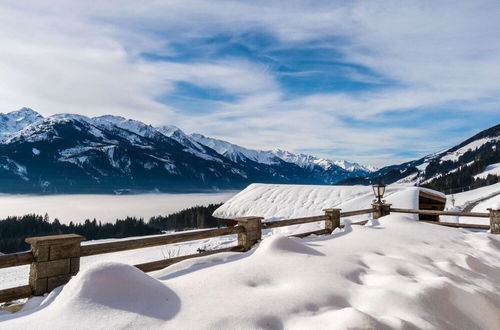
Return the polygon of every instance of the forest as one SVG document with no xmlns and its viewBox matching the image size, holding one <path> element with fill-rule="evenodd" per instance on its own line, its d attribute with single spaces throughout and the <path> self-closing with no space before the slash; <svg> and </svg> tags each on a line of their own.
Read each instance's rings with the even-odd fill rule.
<svg viewBox="0 0 500 330">
<path fill-rule="evenodd" d="M 159 216 L 153 217 L 146 221 L 142 218 L 130 217 L 123 219 L 118 219 L 113 223 L 103 223 L 95 219 L 76 224 L 72 222 L 63 225 L 57 218 L 50 222 L 48 214 L 43 215 L 30 214 L 22 216 L 13 216 L 0 220 L 0 253 L 11 253 L 29 250 L 29 245 L 24 241 L 28 237 L 74 233 L 84 236 L 86 240 L 90 240 L 110 238 L 122 238 L 158 234 L 167 231 L 180 231 L 192 229 L 211 228 L 220 226 L 219 220 L 211 215 L 221 204 L 211 204 L 207 206 L 196 206 L 165 216 Z"/>
</svg>

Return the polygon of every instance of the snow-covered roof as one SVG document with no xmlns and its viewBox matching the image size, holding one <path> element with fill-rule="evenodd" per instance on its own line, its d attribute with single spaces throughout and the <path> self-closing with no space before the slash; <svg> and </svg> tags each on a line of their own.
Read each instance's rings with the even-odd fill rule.
<svg viewBox="0 0 500 330">
<path fill-rule="evenodd" d="M 252 184 L 227 201 L 212 214 L 216 217 L 226 219 L 247 216 L 260 216 L 267 220 L 279 220 L 291 218 L 313 216 L 323 214 L 323 208 L 340 208 L 344 211 L 349 211 L 370 208 L 374 197 L 372 186 L 337 186 L 303 185 L 263 184 Z M 443 193 L 424 188 L 404 185 L 388 185 L 383 199 L 395 207 L 404 208 L 418 208 L 420 191 L 443 198 L 447 198 Z"/>
</svg>

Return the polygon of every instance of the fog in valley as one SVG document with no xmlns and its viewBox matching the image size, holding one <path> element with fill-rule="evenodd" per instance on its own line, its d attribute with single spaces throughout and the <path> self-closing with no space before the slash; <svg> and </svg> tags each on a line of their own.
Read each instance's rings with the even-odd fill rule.
<svg viewBox="0 0 500 330">
<path fill-rule="evenodd" d="M 237 193 L 237 191 L 227 191 L 218 193 L 174 194 L 151 194 L 129 195 L 95 195 L 91 194 L 59 195 L 20 195 L 0 194 L 0 219 L 4 219 L 9 216 L 19 216 L 33 213 L 42 215 L 48 213 L 50 220 L 58 219 L 62 223 L 69 224 L 70 220 L 75 223 L 82 222 L 86 219 L 95 219 L 104 222 L 113 222 L 118 218 L 124 218 L 128 216 L 142 217 L 146 220 L 153 216 L 170 214 L 192 206 L 224 202 Z"/>
</svg>

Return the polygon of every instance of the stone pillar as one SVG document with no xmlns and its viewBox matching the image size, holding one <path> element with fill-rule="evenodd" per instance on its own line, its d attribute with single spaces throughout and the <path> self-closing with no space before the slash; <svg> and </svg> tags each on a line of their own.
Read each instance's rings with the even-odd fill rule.
<svg viewBox="0 0 500 330">
<path fill-rule="evenodd" d="M 242 246 L 245 251 L 249 250 L 255 243 L 261 239 L 262 233 L 262 217 L 243 217 L 235 219 L 239 225 L 245 229 L 245 231 L 238 234 L 238 245 Z"/>
<path fill-rule="evenodd" d="M 390 214 L 390 208 L 392 204 L 380 203 L 373 203 L 372 206 L 375 210 L 373 213 L 373 219 L 377 219 L 379 218 Z"/>
<path fill-rule="evenodd" d="M 335 229 L 340 227 L 340 213 L 341 209 L 335 208 L 331 208 L 329 209 L 324 209 L 325 215 L 329 217 L 329 219 L 325 221 L 325 229 L 332 233 Z"/>
<path fill-rule="evenodd" d="M 490 214 L 490 232 L 493 234 L 500 234 L 500 210 L 488 209 L 488 210 Z"/>
<path fill-rule="evenodd" d="M 79 270 L 80 260 L 80 243 L 85 237 L 74 234 L 66 234 L 64 235 L 58 235 L 27 238 L 25 241 L 31 245 L 31 250 L 34 257 L 34 261 L 31 265 L 30 269 L 29 280 L 33 295 L 41 295 L 51 291 L 55 288 L 68 282 L 72 276 L 76 274 Z"/>
</svg>

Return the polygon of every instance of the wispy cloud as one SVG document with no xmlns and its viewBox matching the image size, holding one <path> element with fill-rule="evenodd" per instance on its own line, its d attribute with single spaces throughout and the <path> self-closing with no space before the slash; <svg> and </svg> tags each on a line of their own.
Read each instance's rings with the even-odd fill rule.
<svg viewBox="0 0 500 330">
<path fill-rule="evenodd" d="M 93 115 L 107 113 L 123 115 L 157 124 L 177 124 L 184 129 L 231 140 L 250 147 L 265 148 L 276 147 L 315 152 L 334 158 L 339 157 L 381 165 L 408 159 L 449 146 L 475 131 L 498 123 L 500 103 L 500 45 L 498 41 L 500 5 L 497 1 L 313 1 L 149 1 L 109 1 L 97 3 L 73 1 L 3 1 L 0 5 L 0 77 L 0 110 L 7 111 L 28 105 L 45 114 L 71 112 Z M 210 91 L 216 91 L 219 97 L 209 97 Z"/>
</svg>

